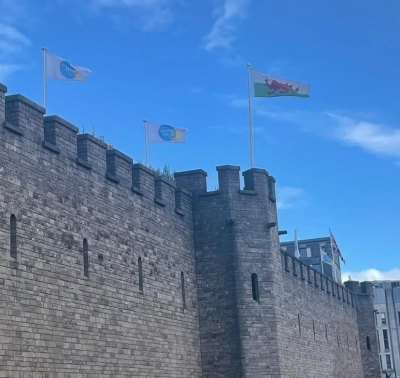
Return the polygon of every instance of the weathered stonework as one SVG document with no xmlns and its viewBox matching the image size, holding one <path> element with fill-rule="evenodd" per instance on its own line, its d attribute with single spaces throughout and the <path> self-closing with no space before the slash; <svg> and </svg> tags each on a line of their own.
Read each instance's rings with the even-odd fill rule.
<svg viewBox="0 0 400 378">
<path fill-rule="evenodd" d="M 89 134 L 77 135 L 78 128 L 57 116 L 45 117 L 43 108 L 20 95 L 5 96 L 6 88 L 0 84 L 0 300 L 0 377 L 37 378 L 95 378 L 150 377 L 246 378 L 333 377 L 378 378 L 379 366 L 373 358 L 368 359 L 368 373 L 363 374 L 361 351 L 364 346 L 363 316 L 356 311 L 359 305 L 366 312 L 370 302 L 328 280 L 280 251 L 276 211 L 275 179 L 262 169 L 253 169 L 243 172 L 245 187 L 240 189 L 239 166 L 218 166 L 219 190 L 207 193 L 206 173 L 201 170 L 177 173 L 174 182 L 156 176 L 142 164 L 132 164 L 132 159 Z M 12 214 L 16 217 L 16 240 L 10 227 Z M 84 257 L 87 244 L 88 262 L 85 275 Z M 17 258 L 12 258 L 9 251 L 16 246 Z"/>
</svg>

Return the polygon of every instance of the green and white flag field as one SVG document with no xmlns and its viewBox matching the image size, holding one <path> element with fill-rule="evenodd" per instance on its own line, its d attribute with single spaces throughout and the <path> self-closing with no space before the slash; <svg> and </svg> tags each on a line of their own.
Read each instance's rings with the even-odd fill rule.
<svg viewBox="0 0 400 378">
<path fill-rule="evenodd" d="M 275 77 L 263 74 L 253 70 L 251 70 L 251 75 L 254 87 L 254 97 L 269 97 L 288 96 L 305 97 L 309 97 L 309 85 L 303 83 L 280 78 Z"/>
</svg>

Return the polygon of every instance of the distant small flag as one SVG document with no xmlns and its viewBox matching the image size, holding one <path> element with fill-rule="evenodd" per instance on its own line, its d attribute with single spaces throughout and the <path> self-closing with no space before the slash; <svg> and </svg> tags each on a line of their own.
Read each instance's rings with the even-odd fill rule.
<svg viewBox="0 0 400 378">
<path fill-rule="evenodd" d="M 62 58 L 50 53 L 46 51 L 45 58 L 45 71 L 46 77 L 54 78 L 58 80 L 75 81 L 85 81 L 86 79 L 91 73 L 89 69 L 70 64 L 69 62 Z"/>
<path fill-rule="evenodd" d="M 297 230 L 295 230 L 294 233 L 294 255 L 296 258 L 300 258 L 299 245 L 298 246 L 297 234 Z"/>
<path fill-rule="evenodd" d="M 147 133 L 148 143 L 158 143 L 162 142 L 173 143 L 185 143 L 186 139 L 187 129 L 174 127 L 168 125 L 162 124 L 157 124 L 146 122 Z"/>
<path fill-rule="evenodd" d="M 333 260 L 332 259 L 326 252 L 324 248 L 325 247 L 320 247 L 321 261 L 325 262 L 324 263 L 332 265 L 333 264 Z"/>
<path fill-rule="evenodd" d="M 309 97 L 309 85 L 303 83 L 280 78 L 275 77 L 263 74 L 253 70 L 251 72 L 254 88 L 254 97 L 267 97 L 290 96 L 305 97 Z"/>
<path fill-rule="evenodd" d="M 341 260 L 345 263 L 345 259 L 344 259 L 333 235 L 330 229 L 329 228 L 330 236 L 330 240 L 331 246 L 333 253 L 334 253 L 338 254 Z"/>
</svg>

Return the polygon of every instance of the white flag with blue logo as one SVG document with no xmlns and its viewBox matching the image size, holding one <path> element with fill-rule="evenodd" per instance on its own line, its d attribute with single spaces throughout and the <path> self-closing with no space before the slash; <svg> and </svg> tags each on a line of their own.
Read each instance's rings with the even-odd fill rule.
<svg viewBox="0 0 400 378">
<path fill-rule="evenodd" d="M 327 264 L 332 265 L 333 265 L 333 261 L 331 257 L 325 252 L 324 247 L 320 247 L 321 259 L 321 261 Z"/>
<path fill-rule="evenodd" d="M 163 124 L 157 124 L 146 122 L 147 133 L 147 137 L 148 143 L 157 143 L 161 142 L 178 143 L 186 143 L 186 137 L 187 129 L 179 128 Z"/>
<path fill-rule="evenodd" d="M 85 81 L 86 79 L 91 73 L 89 69 L 70 64 L 69 62 L 62 58 L 52 54 L 46 51 L 45 58 L 45 71 L 46 77 L 54 78 L 58 80 L 77 81 Z"/>
</svg>

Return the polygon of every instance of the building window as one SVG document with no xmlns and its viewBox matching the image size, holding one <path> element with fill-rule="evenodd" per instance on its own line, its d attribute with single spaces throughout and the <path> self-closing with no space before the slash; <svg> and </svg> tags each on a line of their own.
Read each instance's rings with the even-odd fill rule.
<svg viewBox="0 0 400 378">
<path fill-rule="evenodd" d="M 138 259 L 138 266 L 139 282 L 139 289 L 142 293 L 143 291 L 143 279 L 142 264 L 142 260 L 140 256 Z"/>
<path fill-rule="evenodd" d="M 251 276 L 252 289 L 252 293 L 253 299 L 254 300 L 258 302 L 259 302 L 259 292 L 258 281 L 258 277 L 256 273 L 253 273 Z"/>
<path fill-rule="evenodd" d="M 378 349 L 380 352 L 381 348 L 380 345 L 379 330 L 377 330 L 377 337 Z"/>
<path fill-rule="evenodd" d="M 398 311 L 398 321 L 400 325 L 400 311 Z"/>
<path fill-rule="evenodd" d="M 379 355 L 380 361 L 381 370 L 383 370 L 382 361 L 382 357 L 383 356 Z"/>
<path fill-rule="evenodd" d="M 309 247 L 305 248 L 299 248 L 300 257 L 303 258 L 308 258 L 312 256 L 311 249 L 312 248 Z"/>
<path fill-rule="evenodd" d="M 388 369 L 392 369 L 391 360 L 390 355 L 387 354 L 385 355 L 386 359 L 386 368 Z"/>
<path fill-rule="evenodd" d="M 13 213 L 10 217 L 10 257 L 14 259 L 17 259 L 17 221 L 16 217 Z"/>
<path fill-rule="evenodd" d="M 328 341 L 328 329 L 327 324 L 325 324 L 325 328 L 326 338 Z"/>
<path fill-rule="evenodd" d="M 389 350 L 389 348 L 388 333 L 387 329 L 384 329 L 383 332 L 384 348 L 385 350 Z"/>
<path fill-rule="evenodd" d="M 182 299 L 182 303 L 185 308 L 186 306 L 185 289 L 185 285 L 184 272 L 181 272 L 181 283 Z"/>
<path fill-rule="evenodd" d="M 366 338 L 367 350 L 371 351 L 370 337 L 368 335 Z"/>
<path fill-rule="evenodd" d="M 381 323 L 382 325 L 386 325 L 387 323 L 386 321 L 386 317 L 385 312 L 381 312 L 380 314 L 381 318 Z"/>
<path fill-rule="evenodd" d="M 83 242 L 83 255 L 84 271 L 84 275 L 85 277 L 89 277 L 89 261 L 88 248 L 88 244 L 87 239 L 84 239 Z"/>
</svg>

